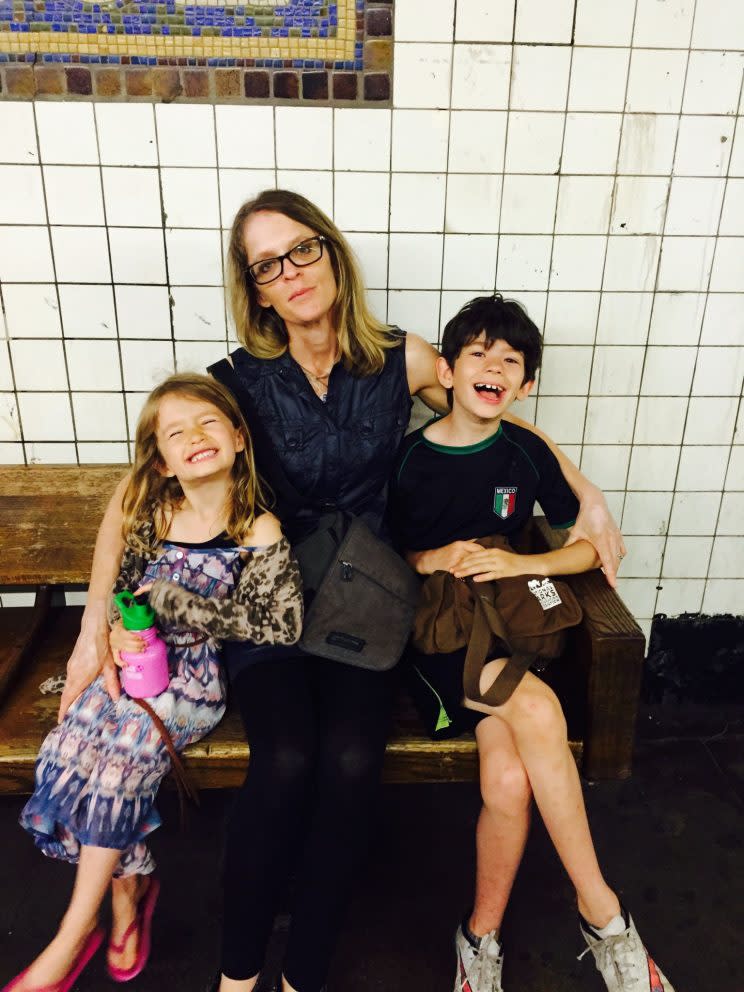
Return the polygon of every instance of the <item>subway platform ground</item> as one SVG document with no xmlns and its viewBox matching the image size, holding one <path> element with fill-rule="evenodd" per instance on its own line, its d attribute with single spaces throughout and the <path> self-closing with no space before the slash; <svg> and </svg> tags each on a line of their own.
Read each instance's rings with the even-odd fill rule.
<svg viewBox="0 0 744 992">
<path fill-rule="evenodd" d="M 599 855 L 607 877 L 626 901 L 648 946 L 680 992 L 744 992 L 744 720 L 711 711 L 701 719 L 664 722 L 642 713 L 634 774 L 628 781 L 585 785 L 585 795 Z M 479 806 L 475 784 L 384 786 L 378 840 L 348 916 L 329 985 L 330 992 L 451 992 L 453 974 L 452 933 L 472 894 L 473 830 Z M 148 969 L 128 986 L 131 992 L 205 992 L 216 960 L 220 907 L 219 883 L 221 835 L 231 796 L 226 792 L 202 792 L 201 808 L 191 811 L 186 833 L 179 832 L 176 796 L 168 791 L 160 797 L 165 826 L 152 838 L 164 886 L 154 923 L 154 950 Z M 569 886 L 537 815 L 504 926 L 506 992 L 602 992 L 604 986 L 590 956 L 576 961 L 582 946 Z M 69 895 L 73 873 L 69 866 L 42 858 L 15 822 L 23 799 L 3 796 L 0 800 L 0 985 L 23 967 L 51 935 Z M 117 989 L 107 976 L 101 951 L 74 986 L 80 992 Z M 278 969 L 287 918 L 279 917 L 270 948 L 267 973 Z"/>
</svg>

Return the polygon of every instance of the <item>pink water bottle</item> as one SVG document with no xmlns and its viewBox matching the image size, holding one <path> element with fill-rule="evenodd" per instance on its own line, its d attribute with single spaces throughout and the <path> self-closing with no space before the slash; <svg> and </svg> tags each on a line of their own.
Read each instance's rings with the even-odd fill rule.
<svg viewBox="0 0 744 992">
<path fill-rule="evenodd" d="M 144 651 L 137 653 L 121 651 L 120 656 L 125 665 L 121 670 L 121 680 L 124 691 L 132 698 L 142 698 L 160 695 L 169 685 L 169 673 L 167 647 L 158 634 L 154 623 L 155 613 L 147 602 L 139 603 L 131 592 L 124 591 L 115 595 L 114 599 L 119 609 L 123 625 L 127 630 L 136 631 L 145 643 Z"/>
</svg>

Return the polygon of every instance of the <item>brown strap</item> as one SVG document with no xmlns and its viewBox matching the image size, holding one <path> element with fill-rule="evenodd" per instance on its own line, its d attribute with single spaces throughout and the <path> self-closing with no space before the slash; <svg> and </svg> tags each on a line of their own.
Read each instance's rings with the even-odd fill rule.
<svg viewBox="0 0 744 992">
<path fill-rule="evenodd" d="M 498 593 L 497 585 L 492 582 L 476 583 L 469 577 L 466 581 L 473 599 L 474 609 L 473 623 L 464 663 L 463 684 L 465 696 L 473 701 L 492 706 L 500 706 L 507 702 L 533 661 L 534 655 L 514 652 L 507 658 L 505 666 L 485 693 L 480 692 L 480 677 L 493 645 L 494 637 L 499 638 L 511 651 L 508 633 L 496 604 Z"/>
<path fill-rule="evenodd" d="M 176 750 L 168 729 L 149 703 L 143 699 L 139 698 L 131 700 L 138 705 L 149 715 L 160 735 L 171 759 L 171 770 L 177 787 L 182 825 L 184 825 L 186 812 L 185 799 L 187 798 L 197 805 L 199 805 L 198 793 L 185 768 Z"/>
</svg>

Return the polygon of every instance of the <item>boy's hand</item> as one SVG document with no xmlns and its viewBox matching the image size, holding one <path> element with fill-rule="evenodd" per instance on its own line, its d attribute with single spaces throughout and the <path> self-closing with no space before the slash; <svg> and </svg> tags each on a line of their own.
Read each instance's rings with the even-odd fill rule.
<svg viewBox="0 0 744 992">
<path fill-rule="evenodd" d="M 476 550 L 466 555 L 459 565 L 451 570 L 452 574 L 457 578 L 464 578 L 470 576 L 477 582 L 484 582 L 531 573 L 537 571 L 537 556 L 525 556 L 501 549 L 486 549 L 478 545 Z"/>
<path fill-rule="evenodd" d="M 429 575 L 439 571 L 451 572 L 464 560 L 466 556 L 476 551 L 483 550 L 481 546 L 474 541 L 456 541 L 442 547 L 419 552 L 408 552 L 406 556 L 408 562 L 418 574 Z"/>
<path fill-rule="evenodd" d="M 125 651 L 133 653 L 139 653 L 145 650 L 145 644 L 142 638 L 134 631 L 130 631 L 125 629 L 121 621 L 117 621 L 112 627 L 110 632 L 109 639 L 112 654 L 115 662 L 118 667 L 124 667 L 125 663 L 120 659 L 120 652 Z"/>
</svg>

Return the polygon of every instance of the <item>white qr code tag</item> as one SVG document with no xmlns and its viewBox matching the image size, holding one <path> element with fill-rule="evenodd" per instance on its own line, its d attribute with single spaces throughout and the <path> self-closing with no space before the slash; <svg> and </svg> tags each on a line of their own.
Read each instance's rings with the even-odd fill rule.
<svg viewBox="0 0 744 992">
<path fill-rule="evenodd" d="M 535 579 L 529 581 L 528 586 L 530 591 L 537 599 L 544 612 L 556 606 L 561 605 L 562 601 L 555 587 L 550 578 L 544 578 L 543 580 Z"/>
</svg>

